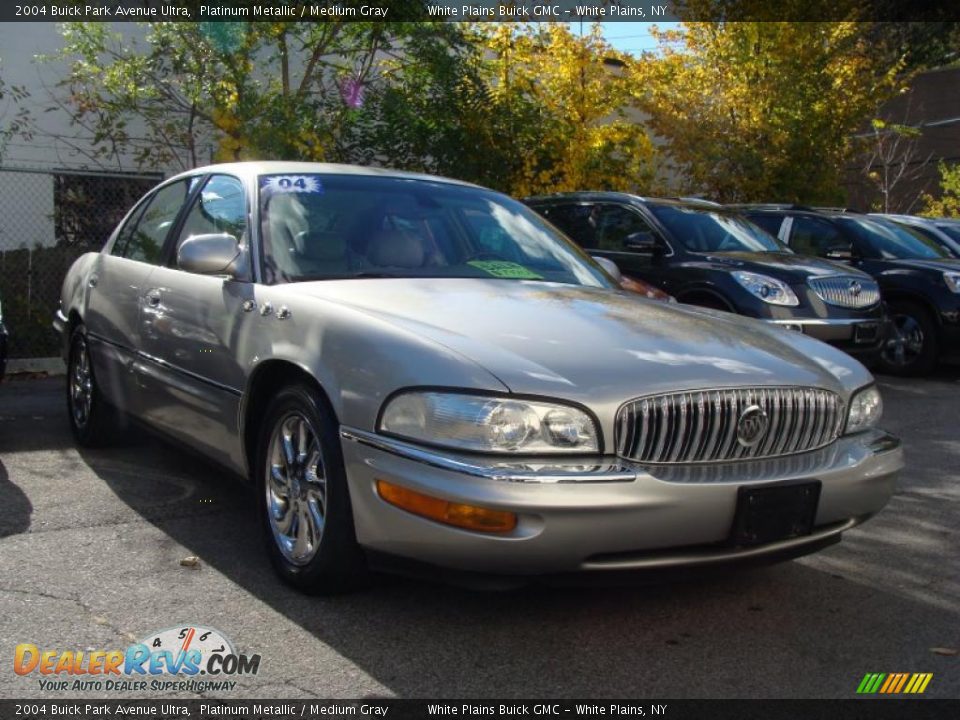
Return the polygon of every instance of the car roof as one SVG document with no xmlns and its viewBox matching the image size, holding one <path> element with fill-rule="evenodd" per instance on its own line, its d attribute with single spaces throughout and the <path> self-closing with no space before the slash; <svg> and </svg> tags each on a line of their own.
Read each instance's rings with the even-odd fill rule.
<svg viewBox="0 0 960 720">
<path fill-rule="evenodd" d="M 292 161 L 243 161 L 216 164 L 195 168 L 170 178 L 170 180 L 211 173 L 225 173 L 248 177 L 269 174 L 297 174 L 312 173 L 334 175 L 353 175 L 427 181 L 476 188 L 481 187 L 471 183 L 429 174 L 402 171 L 384 168 L 345 164 Z"/>
<path fill-rule="evenodd" d="M 565 192 L 534 196 L 522 198 L 522 202 L 529 204 L 535 204 L 560 201 L 587 201 L 634 202 L 666 206 L 687 207 L 716 210 L 728 208 L 712 201 L 689 198 L 663 198 L 643 196 L 623 192 L 609 191 L 579 191 L 575 192 Z"/>
</svg>

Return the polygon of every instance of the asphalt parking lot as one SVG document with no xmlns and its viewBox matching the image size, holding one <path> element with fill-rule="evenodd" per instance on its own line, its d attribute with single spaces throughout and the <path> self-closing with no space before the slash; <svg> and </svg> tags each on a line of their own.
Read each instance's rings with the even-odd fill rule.
<svg viewBox="0 0 960 720">
<path fill-rule="evenodd" d="M 261 549 L 251 492 L 205 462 L 148 437 L 123 448 L 81 453 L 73 444 L 63 406 L 63 379 L 13 380 L 0 385 L 0 631 L 0 697 L 57 697 L 39 688 L 36 676 L 15 676 L 10 663 L 15 644 L 31 641 L 40 647 L 81 650 L 122 648 L 151 631 L 191 622 L 219 628 L 244 652 L 262 654 L 261 672 L 216 697 L 643 697 L 647 699 L 703 697 L 851 697 L 866 672 L 933 672 L 926 697 L 960 697 L 960 656 L 933 653 L 932 649 L 960 647 L 960 372 L 953 368 L 926 380 L 880 379 L 886 405 L 883 425 L 903 437 L 908 465 L 888 509 L 821 554 L 784 564 L 664 586 L 537 588 L 491 594 L 406 579 L 386 579 L 364 593 L 332 598 L 305 597 L 277 582 Z M 180 564 L 187 555 L 200 558 L 195 568 Z"/>
</svg>

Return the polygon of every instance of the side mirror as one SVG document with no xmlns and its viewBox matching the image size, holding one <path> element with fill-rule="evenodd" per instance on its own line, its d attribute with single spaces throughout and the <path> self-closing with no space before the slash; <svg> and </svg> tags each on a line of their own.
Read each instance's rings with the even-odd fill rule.
<svg viewBox="0 0 960 720">
<path fill-rule="evenodd" d="M 247 256 L 239 242 L 234 236 L 224 233 L 193 235 L 180 244 L 177 255 L 177 263 L 180 268 L 189 272 L 208 275 L 224 275 L 234 278 L 245 277 L 247 269 Z"/>
<path fill-rule="evenodd" d="M 645 231 L 629 234 L 625 239 L 624 248 L 630 251 L 643 254 L 654 254 L 661 248 L 652 232 Z"/>
<path fill-rule="evenodd" d="M 592 259 L 596 262 L 619 284 L 622 280 L 622 275 L 620 270 L 616 263 L 606 257 L 596 256 L 592 256 Z"/>
</svg>

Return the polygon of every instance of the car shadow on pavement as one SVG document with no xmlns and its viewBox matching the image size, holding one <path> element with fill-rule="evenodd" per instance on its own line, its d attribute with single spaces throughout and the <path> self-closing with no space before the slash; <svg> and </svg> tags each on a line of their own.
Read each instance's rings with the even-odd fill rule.
<svg viewBox="0 0 960 720">
<path fill-rule="evenodd" d="M 173 453 L 161 441 L 147 440 L 134 447 L 82 453 L 83 459 L 117 496 L 182 547 L 362 670 L 390 693 L 410 697 L 521 697 L 634 696 L 641 691 L 661 697 L 758 696 L 777 697 L 851 697 L 863 673 L 878 669 L 944 672 L 951 659 L 932 656 L 928 648 L 945 642 L 946 628 L 956 628 L 957 614 L 857 574 L 858 565 L 878 566 L 882 579 L 884 558 L 873 555 L 868 543 L 862 555 L 841 555 L 851 572 L 809 565 L 807 560 L 667 585 L 604 587 L 533 587 L 507 592 L 479 592 L 418 580 L 381 577 L 369 591 L 338 597 L 308 597 L 283 585 L 275 577 L 263 551 L 252 490 L 194 455 Z M 164 505 L 130 482 L 131 472 L 150 467 L 149 484 L 162 474 L 193 491 Z M 327 681 L 323 670 L 305 659 L 296 674 L 301 691 L 316 695 Z M 924 571 L 944 558 L 924 558 Z M 856 543 L 863 530 L 851 534 Z"/>
<path fill-rule="evenodd" d="M 2 511 L 0 515 L 0 538 L 27 532 L 30 526 L 33 507 L 27 495 L 9 479 L 9 474 L 1 458 L 0 461 L 0 507 Z"/>
<path fill-rule="evenodd" d="M 9 453 L 42 450 L 59 450 L 73 448 L 74 441 L 69 429 L 67 416 L 63 409 L 65 402 L 61 400 L 66 394 L 65 378 L 22 379 L 15 376 L 4 380 L 0 387 L 0 457 Z M 56 394 L 56 401 L 51 412 L 50 393 Z"/>
</svg>

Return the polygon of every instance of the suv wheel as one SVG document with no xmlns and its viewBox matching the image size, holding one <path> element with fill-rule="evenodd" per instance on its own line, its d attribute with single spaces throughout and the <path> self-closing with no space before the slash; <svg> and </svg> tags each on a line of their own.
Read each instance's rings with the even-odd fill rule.
<svg viewBox="0 0 960 720">
<path fill-rule="evenodd" d="M 311 387 L 296 384 L 279 392 L 269 407 L 262 427 L 254 470 L 265 542 L 271 562 L 283 580 L 303 591 L 321 594 L 341 592 L 361 586 L 367 575 L 365 556 L 356 541 L 352 511 L 342 454 L 337 435 L 338 425 L 332 412 Z"/>
<path fill-rule="evenodd" d="M 890 309 L 892 324 L 891 334 L 886 341 L 880 355 L 880 368 L 890 374 L 906 376 L 916 376 L 929 374 L 936 368 L 938 351 L 935 325 L 928 312 L 921 305 L 911 302 L 891 304 Z"/>
</svg>

